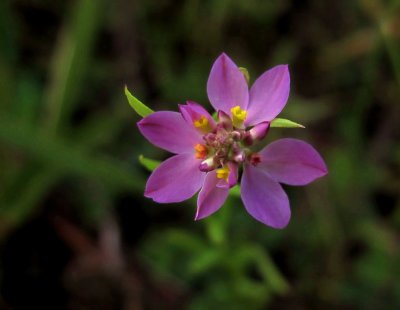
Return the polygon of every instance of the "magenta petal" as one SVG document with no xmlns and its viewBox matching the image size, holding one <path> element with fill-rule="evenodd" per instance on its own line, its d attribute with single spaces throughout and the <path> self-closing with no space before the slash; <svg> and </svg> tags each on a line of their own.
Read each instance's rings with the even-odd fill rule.
<svg viewBox="0 0 400 310">
<path fill-rule="evenodd" d="M 282 110 L 286 104 L 289 95 L 290 85 L 290 77 L 287 65 L 279 65 L 262 74 L 254 83 L 250 90 L 250 94 L 247 118 L 245 124 L 248 125 L 253 125 L 265 121 L 272 121 Z"/>
<path fill-rule="evenodd" d="M 160 111 L 153 113 L 139 121 L 138 124 L 139 129 L 144 136 L 153 144 L 157 146 L 173 153 L 182 153 L 193 152 L 193 147 L 198 143 L 202 143 L 201 136 L 193 127 L 189 126 L 180 113 L 167 111 Z"/>
<path fill-rule="evenodd" d="M 223 52 L 214 63 L 211 70 L 207 84 L 207 91 L 209 99 L 216 111 L 221 110 L 230 115 L 231 115 L 230 109 L 235 106 L 239 106 L 243 109 L 247 109 L 249 95 L 248 92 L 248 86 L 243 74 L 232 60 Z"/>
<path fill-rule="evenodd" d="M 266 172 L 251 165 L 246 164 L 244 168 L 241 184 L 241 196 L 245 207 L 249 214 L 259 221 L 274 228 L 284 228 L 289 222 L 291 213 L 288 198 L 280 184 L 270 178 Z"/>
<path fill-rule="evenodd" d="M 162 203 L 166 203 L 179 202 L 187 199 L 191 197 L 199 190 L 203 183 L 206 174 L 202 172 L 198 169 L 199 161 L 195 159 L 192 154 L 180 154 L 172 157 L 163 162 L 150 176 L 147 182 L 144 196 L 152 199 L 157 202 Z"/>
<path fill-rule="evenodd" d="M 207 173 L 203 186 L 199 193 L 197 205 L 198 205 L 195 220 L 199 220 L 208 216 L 212 214 L 218 210 L 222 206 L 225 201 L 227 197 L 230 189 L 226 187 L 222 188 L 216 186 L 219 180 L 216 176 L 215 169 L 214 171 Z"/>
<path fill-rule="evenodd" d="M 259 153 L 261 161 L 258 167 L 265 169 L 272 178 L 279 182 L 291 185 L 305 185 L 327 174 L 327 168 L 323 160 L 317 151 L 309 144 L 297 139 L 286 138 L 278 140 L 268 145 Z"/>
</svg>

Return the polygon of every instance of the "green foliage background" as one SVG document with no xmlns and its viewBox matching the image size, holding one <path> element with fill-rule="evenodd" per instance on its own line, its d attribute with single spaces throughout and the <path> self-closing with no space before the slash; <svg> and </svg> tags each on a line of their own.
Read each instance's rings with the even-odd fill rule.
<svg viewBox="0 0 400 310">
<path fill-rule="evenodd" d="M 134 202 L 131 207 L 146 215 L 146 230 L 133 247 L 141 266 L 145 266 L 152 278 L 176 287 L 186 296 L 180 306 L 191 309 L 236 308 L 296 308 L 395 309 L 400 307 L 400 144 L 400 2 L 379 0 L 337 1 L 180 0 L 139 1 L 117 0 L 46 1 L 2 0 L 0 6 L 0 239 L 3 243 L 17 229 L 43 211 L 46 200 L 59 187 L 68 193 L 67 208 L 72 208 L 79 218 L 79 230 L 97 230 L 106 219 L 114 215 L 120 196 L 129 196 Z M 280 116 L 304 124 L 306 129 L 271 129 L 267 141 L 287 136 L 302 139 L 314 145 L 326 160 L 329 170 L 328 176 L 306 187 L 287 187 L 292 209 L 292 220 L 286 229 L 278 231 L 266 227 L 251 219 L 245 212 L 237 195 L 233 194 L 219 213 L 200 222 L 194 222 L 195 200 L 175 205 L 158 205 L 142 197 L 145 181 L 149 174 L 139 163 L 139 154 L 160 161 L 169 155 L 152 146 L 140 136 L 135 124 L 140 119 L 128 105 L 124 93 L 125 84 L 142 101 L 154 110 L 177 110 L 177 104 L 190 99 L 208 106 L 206 83 L 212 62 L 224 50 L 237 64 L 249 70 L 252 81 L 269 67 L 282 63 L 289 63 L 292 87 L 289 102 Z M 152 296 L 144 296 L 142 302 L 144 306 Z"/>
</svg>

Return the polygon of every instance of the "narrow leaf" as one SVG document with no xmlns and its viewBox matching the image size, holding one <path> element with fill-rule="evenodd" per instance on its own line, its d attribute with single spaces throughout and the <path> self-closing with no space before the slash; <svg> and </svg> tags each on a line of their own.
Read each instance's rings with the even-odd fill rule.
<svg viewBox="0 0 400 310">
<path fill-rule="evenodd" d="M 131 107 L 135 110 L 136 113 L 142 117 L 144 117 L 154 112 L 153 110 L 152 110 L 135 97 L 130 93 L 126 85 L 125 87 L 125 94 Z"/>
<path fill-rule="evenodd" d="M 304 128 L 306 127 L 298 123 L 291 121 L 287 119 L 280 118 L 276 118 L 271 122 L 270 127 L 291 128 Z"/>
<path fill-rule="evenodd" d="M 146 158 L 142 155 L 140 155 L 139 158 L 139 162 L 147 169 L 152 172 L 154 170 L 159 166 L 161 162 L 156 160 Z"/>
</svg>

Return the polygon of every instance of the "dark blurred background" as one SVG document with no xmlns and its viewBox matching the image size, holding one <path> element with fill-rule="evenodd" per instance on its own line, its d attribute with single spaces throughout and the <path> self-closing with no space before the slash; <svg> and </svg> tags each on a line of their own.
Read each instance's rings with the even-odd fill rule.
<svg viewBox="0 0 400 310">
<path fill-rule="evenodd" d="M 366 0 L 353 1 L 171 0 L 135 1 L 121 0 L 0 0 L 0 309 L 384 309 L 400 309 L 400 44 L 400 0 Z M 220 212 L 200 222 L 194 222 L 195 200 L 173 205 L 158 205 L 143 197 L 144 184 L 149 174 L 138 162 L 139 154 L 161 161 L 169 156 L 140 137 L 135 123 L 140 119 L 129 106 L 123 93 L 124 85 L 154 110 L 177 109 L 177 104 L 190 99 L 208 106 L 206 83 L 212 63 L 223 50 L 240 66 L 248 68 L 252 81 L 268 68 L 281 63 L 289 63 L 292 82 L 291 95 L 281 116 L 306 125 L 306 129 L 275 129 L 270 131 L 268 142 L 285 136 L 303 139 L 314 145 L 328 163 L 329 175 L 305 187 L 285 187 L 291 200 L 292 220 L 285 230 L 273 230 L 253 220 L 245 211 L 238 197 L 232 196 Z"/>
</svg>

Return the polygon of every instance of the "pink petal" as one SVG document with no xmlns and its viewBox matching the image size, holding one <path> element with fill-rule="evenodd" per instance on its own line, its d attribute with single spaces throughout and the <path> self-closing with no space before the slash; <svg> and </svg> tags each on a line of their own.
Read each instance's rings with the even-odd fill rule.
<svg viewBox="0 0 400 310">
<path fill-rule="evenodd" d="M 323 160 L 317 151 L 309 144 L 297 139 L 286 138 L 278 140 L 268 145 L 259 153 L 261 162 L 257 167 L 264 169 L 273 179 L 279 182 L 291 185 L 305 185 L 327 174 L 327 168 Z"/>
<path fill-rule="evenodd" d="M 216 186 L 219 180 L 216 176 L 215 169 L 214 171 L 207 173 L 203 186 L 199 193 L 197 205 L 198 205 L 195 220 L 199 220 L 204 218 L 216 212 L 222 206 L 225 201 L 227 197 L 229 192 L 229 188 L 227 187 L 222 188 Z"/>
<path fill-rule="evenodd" d="M 207 84 L 207 91 L 209 99 L 216 111 L 221 110 L 230 115 L 231 115 L 231 107 L 239 106 L 243 109 L 247 109 L 249 95 L 248 92 L 248 86 L 243 74 L 232 60 L 223 52 L 214 63 L 211 70 Z"/>
<path fill-rule="evenodd" d="M 290 85 L 290 77 L 287 65 L 279 65 L 262 74 L 254 83 L 250 90 L 250 95 L 247 118 L 245 124 L 249 126 L 265 121 L 272 121 L 282 110 L 286 104 L 289 95 Z"/>
<path fill-rule="evenodd" d="M 192 101 L 187 101 L 187 105 L 179 105 L 179 108 L 182 115 L 185 120 L 190 126 L 194 126 L 194 121 L 199 120 L 203 115 L 208 120 L 211 128 L 215 128 L 216 124 L 214 120 L 207 110 L 200 105 Z"/>
<path fill-rule="evenodd" d="M 198 169 L 199 160 L 196 160 L 192 154 L 180 154 L 172 157 L 163 162 L 150 176 L 147 182 L 144 196 L 152 199 L 157 202 L 162 203 L 180 202 L 191 197 L 199 190 L 203 183 L 206 175 Z"/>
<path fill-rule="evenodd" d="M 246 164 L 244 168 L 241 184 L 241 196 L 245 207 L 249 214 L 259 221 L 274 228 L 284 228 L 289 222 L 291 213 L 288 198 L 280 184 L 270 178 L 267 173 L 260 169 L 249 164 Z"/>
<path fill-rule="evenodd" d="M 186 153 L 190 152 L 193 153 L 194 146 L 198 143 L 202 143 L 201 137 L 195 129 L 187 124 L 180 113 L 168 111 L 160 111 L 153 113 L 139 121 L 138 124 L 139 129 L 144 136 L 153 144 L 157 146 L 173 153 Z"/>
</svg>

